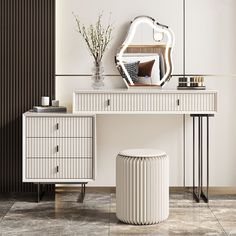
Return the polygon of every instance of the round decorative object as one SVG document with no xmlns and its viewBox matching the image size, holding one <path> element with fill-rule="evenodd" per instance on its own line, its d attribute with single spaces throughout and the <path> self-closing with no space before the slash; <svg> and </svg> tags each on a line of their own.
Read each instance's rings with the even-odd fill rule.
<svg viewBox="0 0 236 236">
<path fill-rule="evenodd" d="M 164 151 L 153 149 L 128 149 L 130 150 L 125 150 L 119 153 L 116 159 L 116 214 L 118 219 L 126 223 L 133 224 L 139 224 L 143 225 L 150 224 L 156 224 L 168 218 L 169 212 L 169 161 L 168 157 Z"/>
</svg>

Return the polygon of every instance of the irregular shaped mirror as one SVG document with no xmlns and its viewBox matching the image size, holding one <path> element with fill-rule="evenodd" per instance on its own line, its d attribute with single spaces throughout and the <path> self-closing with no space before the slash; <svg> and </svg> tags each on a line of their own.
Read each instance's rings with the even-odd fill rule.
<svg viewBox="0 0 236 236">
<path fill-rule="evenodd" d="M 128 87 L 144 86 L 155 87 L 161 87 L 171 78 L 172 66 L 171 52 L 174 44 L 174 36 L 172 31 L 166 26 L 159 23 L 152 18 L 147 16 L 138 16 L 132 21 L 125 40 L 119 49 L 115 59 L 117 68 Z"/>
</svg>

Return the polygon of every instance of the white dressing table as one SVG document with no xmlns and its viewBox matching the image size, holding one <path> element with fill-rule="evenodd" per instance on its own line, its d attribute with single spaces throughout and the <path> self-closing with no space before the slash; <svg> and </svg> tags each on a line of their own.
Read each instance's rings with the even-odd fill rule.
<svg viewBox="0 0 236 236">
<path fill-rule="evenodd" d="M 115 89 L 113 90 L 83 90 L 75 91 L 73 95 L 73 113 L 100 114 L 213 114 L 217 112 L 217 92 L 210 90 L 203 90 L 199 91 L 195 90 L 176 90 L 154 89 L 145 90 L 129 89 Z"/>
<path fill-rule="evenodd" d="M 73 114 L 88 114 L 92 115 L 107 114 L 187 114 L 193 117 L 193 196 L 198 203 L 201 198 L 208 203 L 209 174 L 209 117 L 213 116 L 217 111 L 217 91 L 209 90 L 184 90 L 148 89 L 150 90 L 126 89 L 116 90 L 85 90 L 75 91 L 73 95 Z M 206 193 L 203 192 L 203 141 L 204 131 L 206 132 L 206 160 L 207 164 L 206 169 L 207 184 L 206 189 Z M 195 185 L 195 167 L 196 147 L 197 145 L 198 169 L 198 185 L 196 189 Z M 206 130 L 203 129 L 203 124 L 205 118 L 206 120 Z M 196 126 L 196 118 L 198 122 Z"/>
<path fill-rule="evenodd" d="M 193 157 L 195 162 L 195 148 L 197 145 L 198 169 L 198 180 L 197 193 L 195 190 L 195 164 L 193 174 L 193 194 L 195 199 L 199 202 L 201 197 L 206 203 L 208 199 L 209 173 L 209 117 L 214 115 L 217 111 L 217 92 L 210 90 L 200 90 L 202 91 L 191 90 L 186 91 L 157 89 L 159 90 L 116 89 L 112 90 L 83 90 L 75 91 L 73 95 L 73 113 L 40 113 L 28 112 L 23 115 L 23 182 L 35 182 L 40 188 L 40 183 L 82 183 L 82 195 L 84 196 L 86 183 L 95 179 L 96 165 L 96 116 L 100 114 L 185 114 L 193 116 Z M 203 192 L 203 119 L 206 119 L 207 124 L 206 128 L 207 156 L 207 191 L 205 195 Z M 197 133 L 198 141 L 195 143 L 195 137 Z M 195 125 L 195 119 L 198 119 L 198 124 Z M 40 197 L 38 192 L 38 202 Z"/>
</svg>

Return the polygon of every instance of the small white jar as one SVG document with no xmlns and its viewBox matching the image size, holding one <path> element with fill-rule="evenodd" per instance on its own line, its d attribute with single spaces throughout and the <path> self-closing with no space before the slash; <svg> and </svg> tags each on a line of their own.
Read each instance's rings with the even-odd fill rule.
<svg viewBox="0 0 236 236">
<path fill-rule="evenodd" d="M 41 99 L 41 105 L 44 106 L 49 106 L 50 104 L 50 98 L 47 96 L 42 96 Z"/>
</svg>

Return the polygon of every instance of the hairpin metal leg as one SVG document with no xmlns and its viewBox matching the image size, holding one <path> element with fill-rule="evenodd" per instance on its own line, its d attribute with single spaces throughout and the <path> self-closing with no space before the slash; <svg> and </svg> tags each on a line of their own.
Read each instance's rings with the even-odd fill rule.
<svg viewBox="0 0 236 236">
<path fill-rule="evenodd" d="M 203 115 L 191 115 L 193 118 L 193 198 L 197 201 L 195 202 L 200 202 L 201 198 L 204 202 L 208 203 L 209 199 L 209 117 L 214 115 L 205 114 Z M 203 118 L 206 117 L 206 176 L 207 180 L 206 187 L 206 193 L 204 193 L 203 188 L 203 178 L 204 176 L 203 171 L 204 165 L 203 160 L 204 156 L 203 153 Z M 195 125 L 195 117 L 199 118 L 198 119 L 198 126 L 197 130 L 198 142 L 198 151 L 197 155 L 198 159 L 198 185 L 196 188 L 195 183 L 195 154 L 196 156 L 195 147 L 195 138 L 196 134 L 195 132 L 196 128 Z"/>
<path fill-rule="evenodd" d="M 37 202 L 39 203 L 43 196 L 45 192 L 45 184 L 43 184 L 43 188 L 41 192 L 41 184 L 39 183 L 37 183 Z"/>
<path fill-rule="evenodd" d="M 209 197 L 209 116 L 207 116 L 207 200 Z"/>
<path fill-rule="evenodd" d="M 193 180 L 193 198 L 194 198 L 196 202 L 200 202 L 201 194 L 201 126 L 201 120 L 199 116 L 197 116 L 198 122 L 197 132 L 198 142 L 197 140 L 198 147 L 197 158 L 198 156 L 197 162 L 198 160 L 198 183 L 196 188 L 195 185 L 195 116 L 193 116 Z"/>
<path fill-rule="evenodd" d="M 81 183 L 81 190 L 78 200 L 78 202 L 83 203 L 83 202 L 85 195 L 86 186 L 87 182 L 85 183 Z"/>
<path fill-rule="evenodd" d="M 199 166 L 198 168 L 200 173 L 199 176 L 200 176 L 199 183 L 200 183 L 199 188 L 199 193 L 198 191 L 199 195 L 199 199 L 201 196 L 202 191 L 203 177 L 203 160 L 202 155 L 203 155 L 202 151 L 203 147 L 202 144 L 203 146 L 202 139 L 202 116 L 200 116 L 199 119 L 199 127 L 200 125 L 199 130 Z"/>
<path fill-rule="evenodd" d="M 200 116 L 196 116 L 198 121 L 197 133 L 198 141 L 197 140 L 198 147 L 197 158 L 198 156 L 197 162 L 198 160 L 198 183 L 196 187 L 195 184 L 195 135 L 196 137 L 195 130 L 195 117 L 193 114 L 193 198 L 194 198 L 196 202 L 200 202 L 201 194 L 201 172 L 201 151 L 202 146 L 201 137 L 202 139 L 201 132 L 202 134 L 201 129 L 202 128 Z"/>
<path fill-rule="evenodd" d="M 206 162 L 207 166 L 206 168 L 207 174 L 207 180 L 206 193 L 203 192 L 203 187 L 201 190 L 201 196 L 204 202 L 208 203 L 209 201 L 209 116 L 207 116 L 207 122 L 206 126 L 207 124 L 206 131 L 207 131 L 206 138 L 207 139 L 206 142 L 207 148 L 206 146 L 207 151 L 206 149 L 207 164 Z"/>
<path fill-rule="evenodd" d="M 40 200 L 40 183 L 38 183 L 37 186 L 37 201 L 39 204 Z"/>
<path fill-rule="evenodd" d="M 201 133 L 202 135 L 201 128 L 202 128 L 201 121 L 201 117 L 198 117 L 198 196 L 199 200 L 201 196 L 201 191 L 202 177 L 201 179 L 202 175 L 202 169 L 201 171 L 202 163 L 202 154 L 201 156 L 202 152 L 202 142 L 201 137 L 202 139 Z"/>
<path fill-rule="evenodd" d="M 195 117 L 193 117 L 193 194 L 194 196 L 195 188 Z"/>
<path fill-rule="evenodd" d="M 198 203 L 200 200 L 200 199 L 196 192 L 195 181 L 195 116 L 193 116 L 193 197 Z"/>
</svg>

